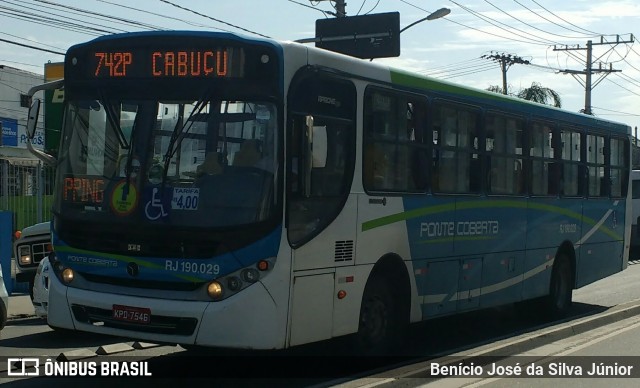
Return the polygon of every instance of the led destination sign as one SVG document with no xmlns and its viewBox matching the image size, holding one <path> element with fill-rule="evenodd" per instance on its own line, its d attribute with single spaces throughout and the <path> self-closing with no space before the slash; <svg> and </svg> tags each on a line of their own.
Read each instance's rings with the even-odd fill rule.
<svg viewBox="0 0 640 388">
<path fill-rule="evenodd" d="M 104 194 L 106 183 L 104 179 L 100 177 L 88 176 L 69 176 L 64 178 L 63 191 L 63 201 L 75 203 L 100 204 L 104 201 Z"/>
<path fill-rule="evenodd" d="M 88 74 L 91 78 L 114 79 L 141 78 L 209 78 L 244 77 L 244 51 L 239 48 L 222 48 L 210 49 L 185 49 L 163 50 L 144 49 L 120 50 L 99 50 L 88 52 Z"/>
</svg>

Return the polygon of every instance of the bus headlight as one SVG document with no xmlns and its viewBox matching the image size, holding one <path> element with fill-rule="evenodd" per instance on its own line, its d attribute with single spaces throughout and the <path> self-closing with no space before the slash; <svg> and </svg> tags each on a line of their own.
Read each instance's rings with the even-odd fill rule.
<svg viewBox="0 0 640 388">
<path fill-rule="evenodd" d="M 52 251 L 49 255 L 50 268 L 56 276 L 63 284 L 68 285 L 73 282 L 76 276 L 75 271 L 71 268 L 65 266 L 62 262 L 58 261 L 54 252 Z"/>
<path fill-rule="evenodd" d="M 219 300 L 223 298 L 224 292 L 222 285 L 217 281 L 213 281 L 208 284 L 207 288 L 207 292 L 210 298 L 214 300 Z"/>
<path fill-rule="evenodd" d="M 206 291 L 209 298 L 215 301 L 219 301 L 227 298 L 239 292 L 257 282 L 266 276 L 272 269 L 275 258 L 261 260 L 251 266 L 243 268 L 227 275 L 219 278 L 208 283 Z"/>
<path fill-rule="evenodd" d="M 61 279 L 62 279 L 64 283 L 68 284 L 72 282 L 74 278 L 74 271 L 70 268 L 66 268 L 62 271 L 61 275 Z"/>
</svg>

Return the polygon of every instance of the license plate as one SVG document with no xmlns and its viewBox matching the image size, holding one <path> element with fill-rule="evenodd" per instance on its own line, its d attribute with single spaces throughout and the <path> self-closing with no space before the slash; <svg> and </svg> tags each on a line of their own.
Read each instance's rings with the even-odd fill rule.
<svg viewBox="0 0 640 388">
<path fill-rule="evenodd" d="M 149 324 L 151 319 L 151 312 L 149 308 L 143 308 L 120 305 L 113 305 L 112 312 L 113 319 L 129 322 L 141 324 Z"/>
</svg>

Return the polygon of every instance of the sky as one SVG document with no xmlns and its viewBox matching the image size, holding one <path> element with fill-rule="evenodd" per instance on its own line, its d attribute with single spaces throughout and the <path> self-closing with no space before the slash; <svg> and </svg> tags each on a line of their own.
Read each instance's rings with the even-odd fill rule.
<svg viewBox="0 0 640 388">
<path fill-rule="evenodd" d="M 492 85 L 502 85 L 502 75 L 499 65 L 486 56 L 508 54 L 529 61 L 530 65 L 514 64 L 507 71 L 508 91 L 515 93 L 535 82 L 560 94 L 563 109 L 575 112 L 585 108 L 585 76 L 560 71 L 585 71 L 587 41 L 593 41 L 593 67 L 614 70 L 593 75 L 592 110 L 596 116 L 640 127 L 640 51 L 640 43 L 622 43 L 639 38 L 640 2 L 632 0 L 349 0 L 345 2 L 347 16 L 392 12 L 399 12 L 401 29 L 441 8 L 449 8 L 452 12 L 444 18 L 422 22 L 410 27 L 400 35 L 401 53 L 400 57 L 375 59 L 376 62 L 476 88 L 485 89 Z M 43 74 L 45 62 L 63 62 L 63 55 L 41 50 L 63 53 L 68 47 L 109 33 L 155 29 L 228 31 L 255 37 L 264 36 L 280 40 L 295 40 L 315 37 L 315 20 L 333 16 L 335 2 L 327 0 L 142 0 L 134 2 L 126 0 L 0 0 L 0 64 Z"/>
</svg>

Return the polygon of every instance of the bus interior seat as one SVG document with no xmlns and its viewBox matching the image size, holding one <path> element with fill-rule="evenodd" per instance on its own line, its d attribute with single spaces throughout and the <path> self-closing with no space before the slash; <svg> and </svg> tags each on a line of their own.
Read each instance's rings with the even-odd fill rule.
<svg viewBox="0 0 640 388">
<path fill-rule="evenodd" d="M 249 139 L 240 144 L 240 148 L 235 154 L 233 162 L 233 166 L 250 167 L 255 166 L 259 161 L 261 156 L 258 150 L 257 140 L 253 139 Z"/>
<path fill-rule="evenodd" d="M 206 175 L 211 175 L 220 174 L 222 171 L 222 167 L 219 161 L 219 156 L 218 152 L 209 152 L 206 156 L 204 162 L 197 167 L 196 172 L 197 176 Z"/>
</svg>

